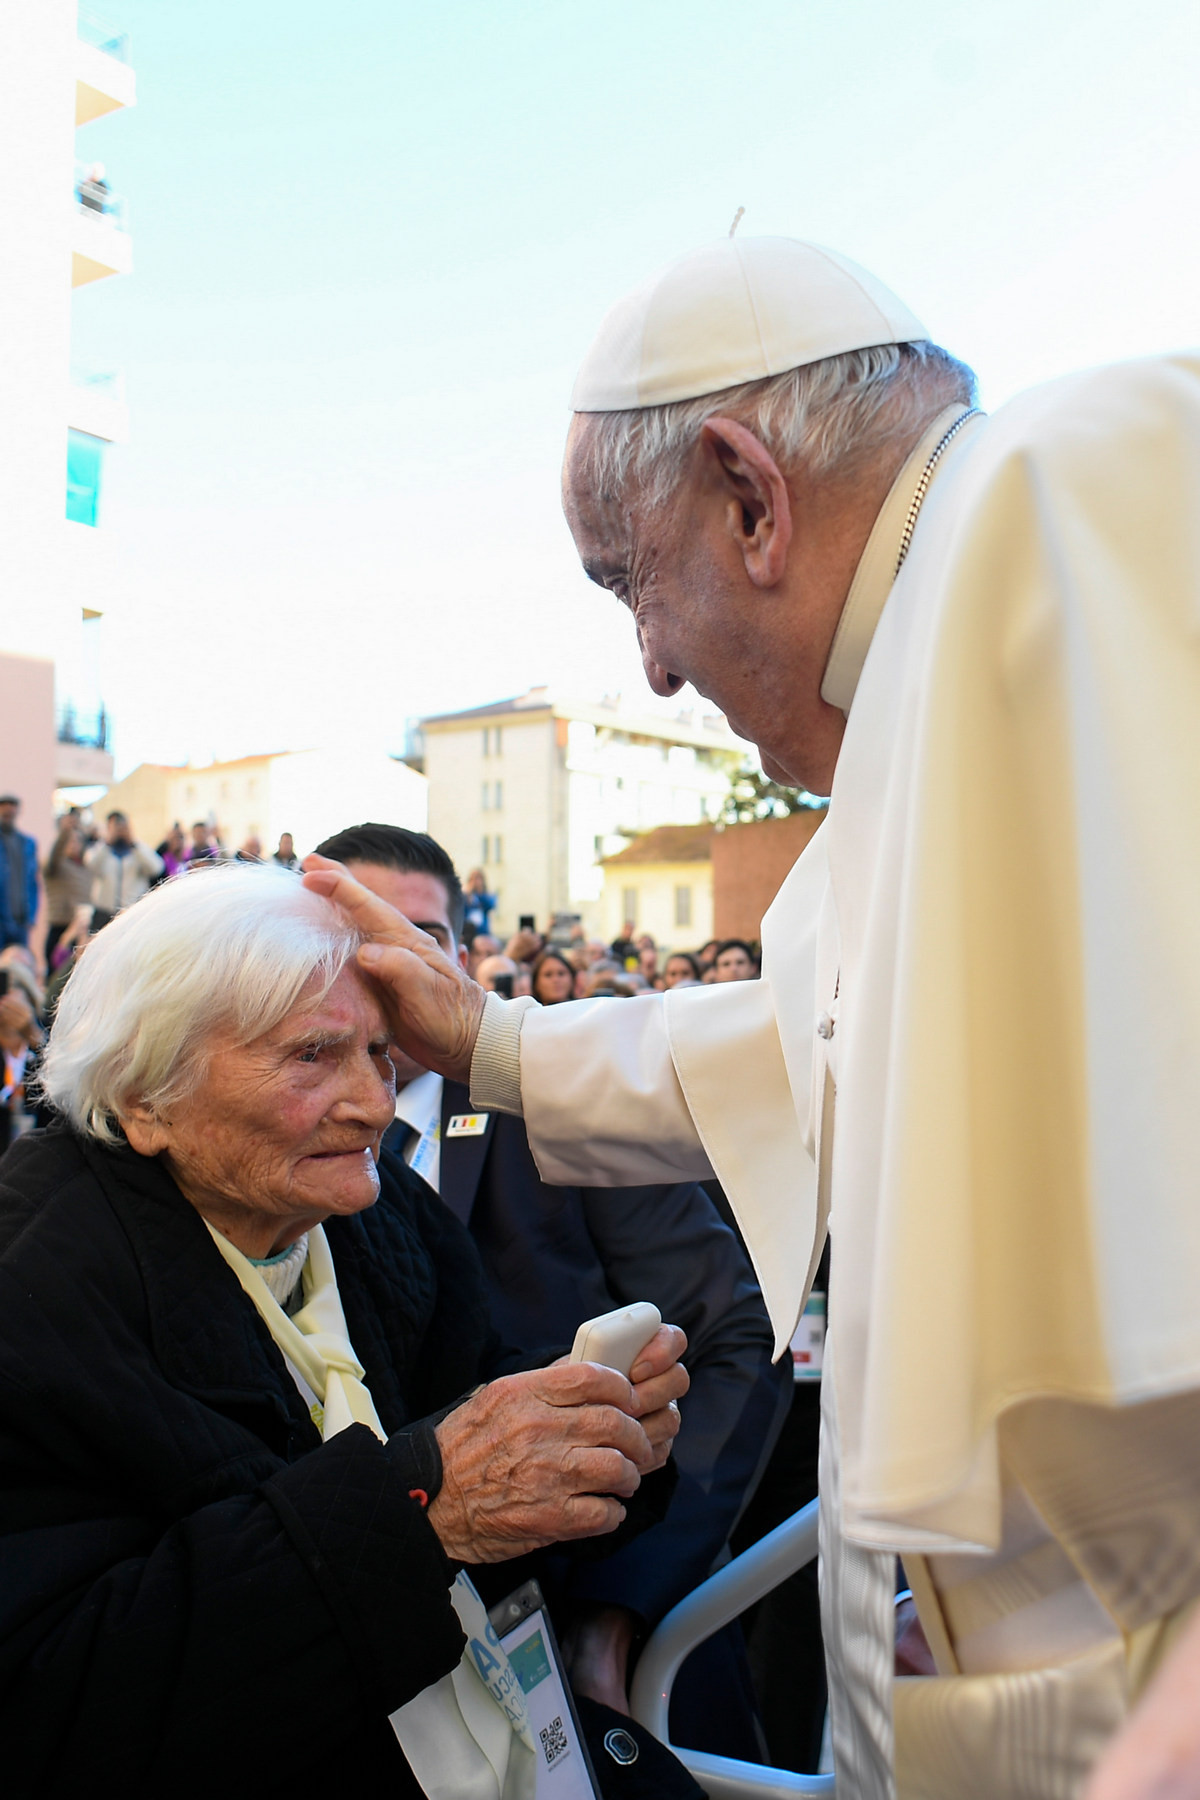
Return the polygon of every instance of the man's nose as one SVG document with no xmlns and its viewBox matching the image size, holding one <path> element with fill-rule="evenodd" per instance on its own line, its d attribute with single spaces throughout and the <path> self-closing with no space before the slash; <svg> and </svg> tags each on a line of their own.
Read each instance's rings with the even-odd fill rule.
<svg viewBox="0 0 1200 1800">
<path fill-rule="evenodd" d="M 676 694 L 684 684 L 684 678 L 673 674 L 654 661 L 643 648 L 642 653 L 643 664 L 648 682 L 653 692 L 661 697 L 668 698 Z"/>
</svg>

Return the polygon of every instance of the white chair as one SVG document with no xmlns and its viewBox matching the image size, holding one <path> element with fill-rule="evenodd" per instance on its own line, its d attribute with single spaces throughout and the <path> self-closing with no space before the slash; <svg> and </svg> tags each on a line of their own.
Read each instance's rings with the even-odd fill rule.
<svg viewBox="0 0 1200 1800">
<path fill-rule="evenodd" d="M 647 1642 L 637 1666 L 631 1692 L 631 1713 L 682 1761 L 712 1800 L 784 1800 L 797 1795 L 834 1797 L 833 1775 L 805 1775 L 696 1751 L 670 1743 L 668 1720 L 670 1697 L 676 1674 L 689 1652 L 816 1556 L 818 1504 L 815 1500 L 709 1578 L 667 1614 Z"/>
</svg>

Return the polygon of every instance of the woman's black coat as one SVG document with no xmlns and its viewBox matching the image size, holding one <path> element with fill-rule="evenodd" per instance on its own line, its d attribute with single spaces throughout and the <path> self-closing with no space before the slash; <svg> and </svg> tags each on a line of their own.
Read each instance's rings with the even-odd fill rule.
<svg viewBox="0 0 1200 1800">
<path fill-rule="evenodd" d="M 369 1212 L 326 1223 L 348 1327 L 389 1442 L 356 1425 L 323 1445 L 275 1344 L 195 1213 L 158 1161 L 84 1141 L 59 1127 L 22 1138 L 0 1165 L 0 1735 L 5 1795 L 78 1795 L 103 1785 L 128 1795 L 325 1793 L 399 1796 L 419 1794 L 386 1715 L 456 1665 L 464 1641 L 447 1594 L 454 1571 L 412 1490 L 436 1486 L 440 1467 L 427 1418 L 506 1365 L 487 1319 L 483 1280 L 469 1236 L 400 1164 Z"/>
</svg>

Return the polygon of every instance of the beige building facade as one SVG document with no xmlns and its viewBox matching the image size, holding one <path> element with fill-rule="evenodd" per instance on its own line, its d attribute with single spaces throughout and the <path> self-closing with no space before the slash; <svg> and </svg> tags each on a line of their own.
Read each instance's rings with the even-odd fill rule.
<svg viewBox="0 0 1200 1800">
<path fill-rule="evenodd" d="M 421 721 L 423 767 L 429 783 L 429 831 L 446 848 L 463 876 L 479 866 L 499 900 L 492 924 L 504 936 L 516 929 L 520 916 L 531 913 L 543 929 L 556 914 L 578 915 L 589 933 L 600 933 L 605 915 L 603 859 L 625 848 L 636 836 L 664 825 L 697 826 L 718 818 L 746 748 L 721 718 L 685 713 L 672 717 L 626 708 L 617 701 L 574 701 L 537 687 L 521 697 Z"/>
<path fill-rule="evenodd" d="M 216 832 L 223 847 L 232 854 L 252 835 L 259 838 L 266 853 L 272 854 L 283 831 L 292 833 L 297 854 L 303 857 L 325 838 L 350 825 L 372 820 L 424 831 L 427 820 L 427 784 L 422 774 L 383 752 L 348 748 L 267 754 L 196 767 L 141 764 L 93 806 L 99 818 L 113 808 L 126 813 L 139 840 L 156 845 L 175 821 L 187 831 L 200 820 Z"/>
<path fill-rule="evenodd" d="M 718 835 L 712 823 L 692 826 L 666 826 L 655 829 L 603 862 L 602 921 L 599 934 L 610 944 L 618 938 L 631 921 L 637 934 L 650 933 L 661 952 L 697 949 L 714 935 L 712 841 Z"/>
</svg>

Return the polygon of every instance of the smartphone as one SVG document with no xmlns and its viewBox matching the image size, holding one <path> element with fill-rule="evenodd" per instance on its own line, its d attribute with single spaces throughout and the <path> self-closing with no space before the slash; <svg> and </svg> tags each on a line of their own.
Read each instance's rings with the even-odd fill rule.
<svg viewBox="0 0 1200 1800">
<path fill-rule="evenodd" d="M 513 996 L 513 975 L 506 973 L 502 973 L 493 976 L 493 990 L 503 998 L 510 1000 Z"/>
<path fill-rule="evenodd" d="M 578 1328 L 569 1358 L 571 1362 L 593 1362 L 612 1369 L 628 1377 L 640 1353 L 655 1334 L 661 1322 L 661 1315 L 657 1307 L 648 1302 L 637 1302 L 585 1321 Z"/>
<path fill-rule="evenodd" d="M 9 989 L 9 973 L 7 969 L 0 969 L 0 997 L 7 996 Z"/>
<path fill-rule="evenodd" d="M 536 932 L 535 915 L 519 915 L 519 931 Z"/>
</svg>

